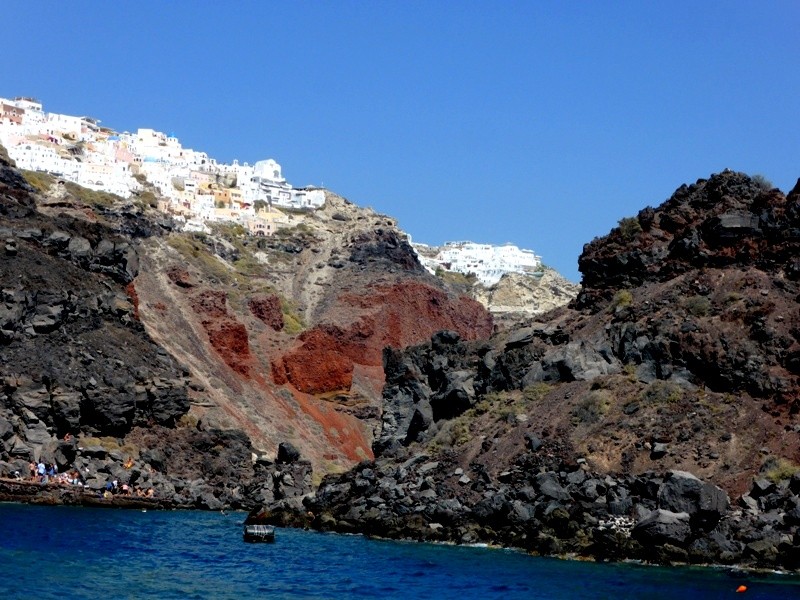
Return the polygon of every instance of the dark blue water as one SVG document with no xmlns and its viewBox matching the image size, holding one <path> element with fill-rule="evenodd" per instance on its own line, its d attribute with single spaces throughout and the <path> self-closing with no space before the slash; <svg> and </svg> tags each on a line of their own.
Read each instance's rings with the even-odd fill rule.
<svg viewBox="0 0 800 600">
<path fill-rule="evenodd" d="M 634 598 L 658 599 L 721 598 L 800 598 L 800 578 L 761 575 L 736 578 L 722 570 L 610 565 L 537 558 L 510 551 L 369 540 L 362 537 L 277 529 L 275 544 L 245 544 L 241 537 L 242 513 L 225 516 L 216 513 L 177 511 L 171 512 L 33 506 L 0 503 L 0 599 L 143 598 L 202 598 L 244 600 L 250 598 L 403 598 L 485 599 Z M 745 594 L 734 593 L 742 583 L 749 587 Z"/>
</svg>

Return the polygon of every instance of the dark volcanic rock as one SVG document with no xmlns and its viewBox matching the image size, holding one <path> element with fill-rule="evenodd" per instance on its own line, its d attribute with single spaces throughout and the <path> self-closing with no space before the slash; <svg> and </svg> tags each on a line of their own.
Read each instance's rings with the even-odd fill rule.
<svg viewBox="0 0 800 600">
<path fill-rule="evenodd" d="M 293 445 L 288 442 L 281 442 L 278 447 L 277 458 L 278 463 L 290 464 L 300 460 L 300 453 Z"/>
<path fill-rule="evenodd" d="M 659 491 L 658 502 L 661 509 L 677 513 L 686 513 L 694 520 L 695 524 L 705 529 L 712 529 L 727 511 L 730 505 L 729 498 L 723 490 L 711 484 L 703 482 L 690 473 L 679 471 L 671 471 L 667 475 Z"/>
<path fill-rule="evenodd" d="M 670 544 L 683 545 L 691 534 L 691 528 L 689 522 L 689 516 L 686 512 L 677 513 L 659 509 L 652 512 L 635 526 L 632 533 L 633 538 L 639 541 L 644 545 L 653 545 Z"/>
</svg>

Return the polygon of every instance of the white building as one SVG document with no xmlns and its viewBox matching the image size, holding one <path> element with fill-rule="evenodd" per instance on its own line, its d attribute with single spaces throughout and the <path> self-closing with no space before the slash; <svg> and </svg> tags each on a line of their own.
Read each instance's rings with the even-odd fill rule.
<svg viewBox="0 0 800 600">
<path fill-rule="evenodd" d="M 317 188 L 293 188 L 283 176 L 281 166 L 273 159 L 258 161 L 252 166 L 234 161 L 230 164 L 219 163 L 204 152 L 183 148 L 177 136 L 142 127 L 134 133 L 117 133 L 91 118 L 44 112 L 42 104 L 33 98 L 0 99 L 0 141 L 20 168 L 48 172 L 93 189 L 104 190 L 126 197 L 143 187 L 135 177 L 144 176 L 166 200 L 158 206 L 176 215 L 185 216 L 188 221 L 231 219 L 246 225 L 252 221 L 261 234 L 255 216 L 254 203 L 259 200 L 271 205 L 309 209 L 321 207 L 325 200 L 324 190 Z M 220 185 L 227 191 L 220 199 Z M 226 207 L 218 208 L 218 203 L 226 203 Z"/>
<path fill-rule="evenodd" d="M 511 244 L 496 246 L 465 241 L 463 242 L 447 242 L 432 259 L 418 255 L 422 264 L 432 273 L 438 268 L 443 268 L 450 271 L 475 275 L 481 284 L 488 287 L 497 283 L 504 274 L 511 273 L 534 274 L 542 268 L 541 258 L 530 250 L 521 249 Z"/>
</svg>

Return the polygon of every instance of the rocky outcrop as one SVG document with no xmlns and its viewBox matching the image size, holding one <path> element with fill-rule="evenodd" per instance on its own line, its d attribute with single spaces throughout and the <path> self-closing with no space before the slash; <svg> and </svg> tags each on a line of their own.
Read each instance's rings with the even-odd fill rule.
<svg viewBox="0 0 800 600">
<path fill-rule="evenodd" d="M 598 302 L 609 300 L 617 290 L 636 288 L 649 281 L 666 281 L 694 269 L 727 269 L 735 267 L 753 267 L 762 271 L 781 273 L 790 279 L 797 279 L 795 259 L 800 245 L 800 185 L 786 196 L 777 189 L 767 189 L 759 182 L 742 173 L 725 171 L 706 179 L 700 179 L 695 184 L 682 186 L 663 204 L 656 209 L 649 207 L 644 209 L 635 217 L 624 219 L 609 235 L 586 244 L 578 265 L 583 277 L 578 306 L 597 306 Z"/>
<path fill-rule="evenodd" d="M 1 398 L 14 429 L 14 438 L 3 446 L 21 456 L 23 448 L 39 448 L 42 438 L 84 432 L 100 435 L 124 435 L 135 426 L 150 422 L 171 425 L 189 409 L 183 370 L 148 338 L 136 316 L 136 308 L 124 286 L 137 271 L 137 255 L 130 239 L 123 237 L 112 218 L 124 222 L 137 217 L 127 213 L 107 213 L 108 224 L 104 226 L 66 219 L 52 221 L 36 213 L 27 203 L 4 193 L 0 197 L 0 227 L 15 244 L 16 252 L 0 262 L 0 342 L 3 358 L 0 364 Z M 138 230 L 145 226 L 129 226 Z"/>
<path fill-rule="evenodd" d="M 253 315 L 270 327 L 275 331 L 279 331 L 283 329 L 285 323 L 281 307 L 281 302 L 279 297 L 275 295 L 271 295 L 266 297 L 256 297 L 250 299 L 248 305 Z"/>
<path fill-rule="evenodd" d="M 764 568 L 797 568 L 799 555 L 793 542 L 799 531 L 793 515 L 798 502 L 789 482 L 771 488 L 768 498 L 746 510 L 730 509 L 726 492 L 685 472 L 651 473 L 622 477 L 592 472 L 585 462 L 566 464 L 547 457 L 548 445 L 524 455 L 508 469 L 494 477 L 477 465 L 461 468 L 451 455 L 418 455 L 401 462 L 363 463 L 343 476 L 325 478 L 315 495 L 306 498 L 301 507 L 281 505 L 251 516 L 254 521 L 300 525 L 325 531 L 358 532 L 381 537 L 462 543 L 488 542 L 523 548 L 536 553 L 621 560 L 631 559 L 665 563 L 733 564 Z"/>
<path fill-rule="evenodd" d="M 513 273 L 505 274 L 496 285 L 487 288 L 477 285 L 472 288 L 474 297 L 491 313 L 498 329 L 512 329 L 518 327 L 526 321 L 569 303 L 579 294 L 580 286 L 566 279 L 553 269 L 547 268 L 533 276 Z"/>
<path fill-rule="evenodd" d="M 668 463 L 670 467 L 725 479 L 737 493 L 758 470 L 765 455 L 777 455 L 794 462 L 800 461 L 793 439 L 796 434 L 799 390 L 795 356 L 800 345 L 800 317 L 795 306 L 800 287 L 792 278 L 790 266 L 794 249 L 790 236 L 764 224 L 777 238 L 769 245 L 761 235 L 739 265 L 696 268 L 692 257 L 662 264 L 652 272 L 631 267 L 610 278 L 627 276 L 626 284 L 639 286 L 615 291 L 598 273 L 587 272 L 588 282 L 575 306 L 554 310 L 540 323 L 530 323 L 479 343 L 431 344 L 385 355 L 386 381 L 382 427 L 375 447 L 379 454 L 434 440 L 447 421 L 493 397 L 519 404 L 544 393 L 550 404 L 545 414 L 554 426 L 568 431 L 571 443 L 601 463 L 622 470 L 651 469 L 654 460 Z M 654 222 L 668 222 L 681 212 L 686 236 L 691 225 L 698 231 L 722 227 L 700 208 L 715 214 L 726 206 L 773 207 L 766 224 L 783 215 L 782 227 L 791 229 L 799 195 L 794 192 L 784 199 L 778 190 L 762 191 L 744 175 L 726 172 L 694 186 L 690 195 L 682 187 L 671 200 L 654 212 Z M 582 265 L 595 265 L 601 255 L 613 261 L 624 254 L 622 232 L 618 230 L 588 246 Z M 640 248 L 649 231 L 645 226 L 630 242 L 639 254 L 656 253 L 655 246 Z M 730 442 L 735 434 L 738 442 L 765 452 L 736 453 Z M 521 410 L 527 426 L 539 420 L 536 407 Z M 729 197 L 733 190 L 744 190 L 744 200 Z M 776 269 L 771 272 L 748 266 L 748 262 Z M 729 190 L 724 200 L 716 199 L 721 190 Z"/>
<path fill-rule="evenodd" d="M 368 296 L 346 293 L 338 299 L 338 311 L 366 313 L 360 319 L 345 327 L 332 324 L 321 324 L 298 336 L 298 346 L 273 363 L 273 376 L 277 383 L 289 382 L 302 391 L 309 393 L 319 393 L 351 389 L 354 365 L 380 366 L 384 347 L 401 348 L 428 338 L 438 330 L 452 329 L 470 340 L 491 335 L 492 319 L 477 303 L 466 298 L 452 298 L 445 292 L 420 282 L 410 281 L 388 286 L 374 286 Z"/>
<path fill-rule="evenodd" d="M 386 349 L 383 358 L 385 377 L 381 426 L 374 445 L 375 459 L 341 476 L 327 478 L 300 510 L 278 510 L 268 518 L 336 531 L 358 531 L 381 536 L 461 542 L 490 542 L 526 548 L 537 553 L 662 562 L 720 563 L 775 568 L 797 568 L 797 474 L 800 470 L 797 350 L 800 326 L 796 300 L 800 292 L 794 270 L 799 191 L 784 196 L 739 173 L 725 172 L 679 190 L 659 209 L 648 209 L 587 246 L 580 262 L 585 281 L 577 301 L 484 341 L 467 341 L 454 332 L 436 333 L 429 342 L 402 350 Z"/>
</svg>

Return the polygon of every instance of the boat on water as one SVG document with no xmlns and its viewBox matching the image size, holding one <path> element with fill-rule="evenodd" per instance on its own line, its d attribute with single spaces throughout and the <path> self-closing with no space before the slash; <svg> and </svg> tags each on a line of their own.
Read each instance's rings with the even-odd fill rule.
<svg viewBox="0 0 800 600">
<path fill-rule="evenodd" d="M 251 525 L 244 525 L 243 538 L 245 542 L 274 542 L 275 536 L 274 527 L 267 525 L 249 524 Z"/>
</svg>

